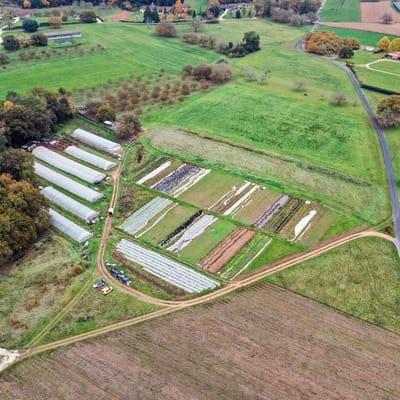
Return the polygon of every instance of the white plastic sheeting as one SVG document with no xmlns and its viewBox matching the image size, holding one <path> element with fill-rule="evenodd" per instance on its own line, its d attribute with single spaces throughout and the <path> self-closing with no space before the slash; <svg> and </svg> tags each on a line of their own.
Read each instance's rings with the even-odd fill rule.
<svg viewBox="0 0 400 400">
<path fill-rule="evenodd" d="M 66 210 L 87 222 L 92 222 L 96 221 L 99 217 L 99 213 L 93 210 L 70 197 L 52 187 L 46 187 L 41 190 L 42 195 L 48 199 L 49 201 L 53 202 L 62 208 Z"/>
<path fill-rule="evenodd" d="M 76 158 L 84 161 L 96 167 L 100 168 L 104 170 L 109 170 L 115 167 L 117 164 L 104 158 L 100 157 L 89 152 L 79 148 L 75 146 L 69 146 L 64 150 L 67 154 L 71 155 Z"/>
<path fill-rule="evenodd" d="M 193 241 L 206 231 L 205 230 L 209 228 L 217 219 L 216 217 L 207 214 L 202 216 L 201 218 L 196 221 L 185 230 L 180 238 L 168 248 L 169 251 L 174 252 L 178 252 L 186 247 Z"/>
<path fill-rule="evenodd" d="M 59 169 L 77 177 L 87 182 L 92 183 L 97 183 L 101 181 L 105 178 L 105 174 L 97 171 L 91 168 L 85 166 L 79 163 L 57 153 L 42 146 L 37 146 L 32 152 L 34 156 L 38 159 L 43 161 Z"/>
<path fill-rule="evenodd" d="M 37 162 L 34 162 L 35 173 L 42 178 L 55 185 L 69 192 L 73 193 L 81 198 L 86 200 L 90 202 L 94 202 L 102 198 L 103 194 L 94 190 L 71 179 Z"/>
<path fill-rule="evenodd" d="M 171 200 L 159 197 L 156 197 L 147 203 L 135 212 L 121 225 L 121 229 L 130 234 L 133 235 L 137 233 L 145 227 L 149 222 L 149 221 L 173 203 Z"/>
<path fill-rule="evenodd" d="M 218 282 L 173 260 L 166 257 L 135 243 L 122 239 L 117 245 L 117 250 L 123 254 L 126 258 L 143 267 L 148 272 L 190 293 L 199 293 L 205 290 L 215 288 L 219 286 Z"/>
<path fill-rule="evenodd" d="M 108 153 L 113 154 L 119 154 L 121 151 L 121 145 L 118 144 L 102 137 L 82 129 L 79 128 L 74 131 L 72 135 L 74 138 L 87 144 L 90 146 Z"/>
<path fill-rule="evenodd" d="M 57 229 L 72 239 L 80 243 L 89 239 L 93 236 L 92 232 L 86 230 L 72 221 L 57 212 L 53 209 L 49 208 L 49 213 L 51 217 L 51 224 Z"/>
<path fill-rule="evenodd" d="M 155 177 L 161 173 L 163 171 L 171 166 L 172 162 L 169 160 L 168 160 L 143 177 L 136 182 L 139 184 L 143 184 L 147 181 Z"/>
</svg>

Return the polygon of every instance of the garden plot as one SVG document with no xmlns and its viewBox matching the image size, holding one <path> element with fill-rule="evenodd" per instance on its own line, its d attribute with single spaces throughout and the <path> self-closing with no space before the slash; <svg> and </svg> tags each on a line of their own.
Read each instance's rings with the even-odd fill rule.
<svg viewBox="0 0 400 400">
<path fill-rule="evenodd" d="M 220 213 L 224 215 L 233 215 L 240 210 L 249 202 L 250 202 L 255 193 L 255 192 L 259 190 L 260 186 L 250 182 L 246 181 L 238 187 L 234 186 L 226 193 L 214 204 L 209 208 L 212 210 Z"/>
<path fill-rule="evenodd" d="M 269 190 L 265 187 L 260 187 L 247 203 L 238 211 L 235 214 L 235 218 L 245 223 L 250 225 L 254 225 L 264 214 L 278 199 L 280 195 Z"/>
<path fill-rule="evenodd" d="M 179 196 L 179 195 L 193 186 L 211 171 L 202 168 L 198 166 L 191 164 L 183 164 L 175 170 L 160 180 L 155 184 L 151 186 L 155 190 L 175 196 Z"/>
<path fill-rule="evenodd" d="M 217 203 L 227 192 L 231 191 L 234 187 L 238 187 L 243 184 L 243 179 L 239 178 L 218 170 L 212 170 L 211 172 L 195 185 L 182 194 L 181 198 L 184 200 L 202 207 L 208 209 Z"/>
<path fill-rule="evenodd" d="M 219 286 L 218 282 L 175 261 L 135 243 L 122 239 L 117 245 L 117 250 L 129 260 L 143 267 L 148 272 L 190 293 L 199 293 L 205 290 L 214 289 Z"/>
<path fill-rule="evenodd" d="M 123 224 L 119 227 L 127 233 L 132 235 L 136 235 L 145 228 L 148 227 L 152 220 L 158 216 L 164 211 L 164 213 L 167 209 L 175 204 L 171 200 L 159 197 L 156 197 L 147 203 L 135 212 L 123 222 Z M 156 220 L 157 223 L 162 217 Z"/>
<path fill-rule="evenodd" d="M 198 212 L 197 208 L 179 205 L 174 206 L 176 207 L 171 207 L 158 222 L 159 223 L 154 224 L 141 235 L 142 239 L 151 243 L 163 246 L 168 240 L 168 238 L 174 236 L 177 231 L 182 228 L 182 227 L 192 216 Z"/>
<path fill-rule="evenodd" d="M 276 214 L 279 214 L 280 210 L 289 202 L 290 198 L 288 195 L 280 195 L 273 203 L 256 221 L 253 225 L 259 228 L 263 228 L 266 225 L 273 219 Z"/>
<path fill-rule="evenodd" d="M 200 261 L 199 265 L 205 270 L 213 273 L 217 272 L 225 266 L 230 261 L 252 240 L 256 233 L 253 231 L 248 230 L 244 228 L 237 228 L 221 242 L 204 258 Z"/>
<path fill-rule="evenodd" d="M 235 224 L 229 221 L 220 219 L 216 219 L 202 234 L 188 244 L 179 252 L 179 256 L 183 259 L 193 264 L 197 264 L 205 257 L 223 240 L 234 231 L 237 227 Z"/>
<path fill-rule="evenodd" d="M 281 205 L 278 210 L 268 221 L 263 227 L 268 230 L 277 233 L 281 233 L 285 229 L 286 225 L 290 223 L 299 210 L 303 207 L 304 203 L 302 200 L 295 198 L 290 198 L 289 196 L 283 195 L 279 200 Z"/>
<path fill-rule="evenodd" d="M 170 174 L 183 164 L 180 160 L 176 159 L 169 159 L 162 157 L 151 161 L 146 164 L 137 175 L 137 184 L 144 185 L 147 187 L 151 187 Z"/>
<path fill-rule="evenodd" d="M 202 215 L 199 212 L 199 218 L 195 215 L 196 218 L 186 227 L 174 237 L 170 240 L 173 242 L 167 249 L 172 252 L 177 253 L 181 251 L 190 244 L 207 230 L 217 219 L 217 218 L 211 215 Z"/>
<path fill-rule="evenodd" d="M 285 226 L 281 229 L 280 233 L 286 238 L 291 241 L 302 240 L 309 231 L 314 223 L 317 223 L 317 219 L 320 214 L 320 208 L 316 204 L 306 200 Z"/>
</svg>

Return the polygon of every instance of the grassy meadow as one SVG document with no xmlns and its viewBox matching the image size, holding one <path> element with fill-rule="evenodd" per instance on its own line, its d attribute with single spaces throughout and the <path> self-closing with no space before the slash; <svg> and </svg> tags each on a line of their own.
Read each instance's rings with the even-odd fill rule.
<svg viewBox="0 0 400 400">
<path fill-rule="evenodd" d="M 392 243 L 377 238 L 362 238 L 314 259 L 268 277 L 268 281 L 338 309 L 354 316 L 400 333 L 400 266 L 396 250 Z"/>
<path fill-rule="evenodd" d="M 357 22 L 361 21 L 361 15 L 360 0 L 349 0 L 345 1 L 341 0 L 327 0 L 325 4 L 320 13 L 321 21 L 330 22 Z"/>
<path fill-rule="evenodd" d="M 148 28 L 144 26 L 126 25 L 115 23 L 105 24 L 84 24 L 74 25 L 74 29 L 82 31 L 82 40 L 89 45 L 101 44 L 107 49 L 103 52 L 83 57 L 78 55 L 45 60 L 37 63 L 22 65 L 0 73 L 0 97 L 4 96 L 9 90 L 24 92 L 35 86 L 40 86 L 52 90 L 62 87 L 71 90 L 86 88 L 105 82 L 110 79 L 127 78 L 131 75 L 142 75 L 157 72 L 161 69 L 171 73 L 179 73 L 184 65 L 215 61 L 219 58 L 217 54 L 194 47 L 189 47 L 177 39 L 170 40 L 158 37 L 153 34 L 154 27 Z"/>
</svg>

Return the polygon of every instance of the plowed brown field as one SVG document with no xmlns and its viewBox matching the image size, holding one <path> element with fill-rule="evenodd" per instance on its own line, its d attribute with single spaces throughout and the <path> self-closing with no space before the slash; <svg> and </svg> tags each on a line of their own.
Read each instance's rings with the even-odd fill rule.
<svg viewBox="0 0 400 400">
<path fill-rule="evenodd" d="M 317 399 L 375 400 L 400 398 L 400 336 L 345 316 L 329 308 L 278 288 L 264 284 L 250 288 L 220 300 L 115 332 L 111 334 L 27 359 L 4 373 L 0 380 L 0 392 L 2 400 L 36 399 L 69 400 L 151 399 L 176 400 L 258 399 L 283 400 Z"/>
<path fill-rule="evenodd" d="M 250 242 L 255 235 L 255 232 L 244 228 L 237 228 L 228 236 L 213 249 L 206 257 L 201 260 L 200 265 L 204 270 L 214 273 L 218 271 L 230 261 L 234 258 L 237 253 L 242 250 L 245 245 Z"/>
<path fill-rule="evenodd" d="M 393 22 L 400 23 L 400 14 L 395 11 L 392 7 L 392 1 L 380 1 L 376 2 L 360 2 L 361 8 L 361 18 L 362 22 L 367 23 L 382 23 L 382 18 L 384 14 L 390 14 L 393 18 Z"/>
</svg>

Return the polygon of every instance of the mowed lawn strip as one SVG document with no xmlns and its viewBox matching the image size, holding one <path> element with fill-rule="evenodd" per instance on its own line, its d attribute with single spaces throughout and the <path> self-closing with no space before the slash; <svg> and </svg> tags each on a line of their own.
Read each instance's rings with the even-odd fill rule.
<svg viewBox="0 0 400 400">
<path fill-rule="evenodd" d="M 201 235 L 187 246 L 179 253 L 182 258 L 188 262 L 196 264 L 203 258 L 220 242 L 233 231 L 237 227 L 232 223 L 225 220 L 217 220 Z"/>
<path fill-rule="evenodd" d="M 365 68 L 365 67 L 356 66 L 356 71 L 359 78 L 362 82 L 366 84 L 400 92 L 400 78 L 390 74 Z M 380 64 L 378 64 L 376 69 L 380 69 Z M 375 68 L 375 64 L 373 64 L 372 67 Z"/>
<path fill-rule="evenodd" d="M 362 319 L 393 330 L 400 333 L 400 265 L 395 248 L 392 243 L 376 238 L 362 238 L 307 262 L 268 277 L 269 281 L 353 315 Z"/>
</svg>

